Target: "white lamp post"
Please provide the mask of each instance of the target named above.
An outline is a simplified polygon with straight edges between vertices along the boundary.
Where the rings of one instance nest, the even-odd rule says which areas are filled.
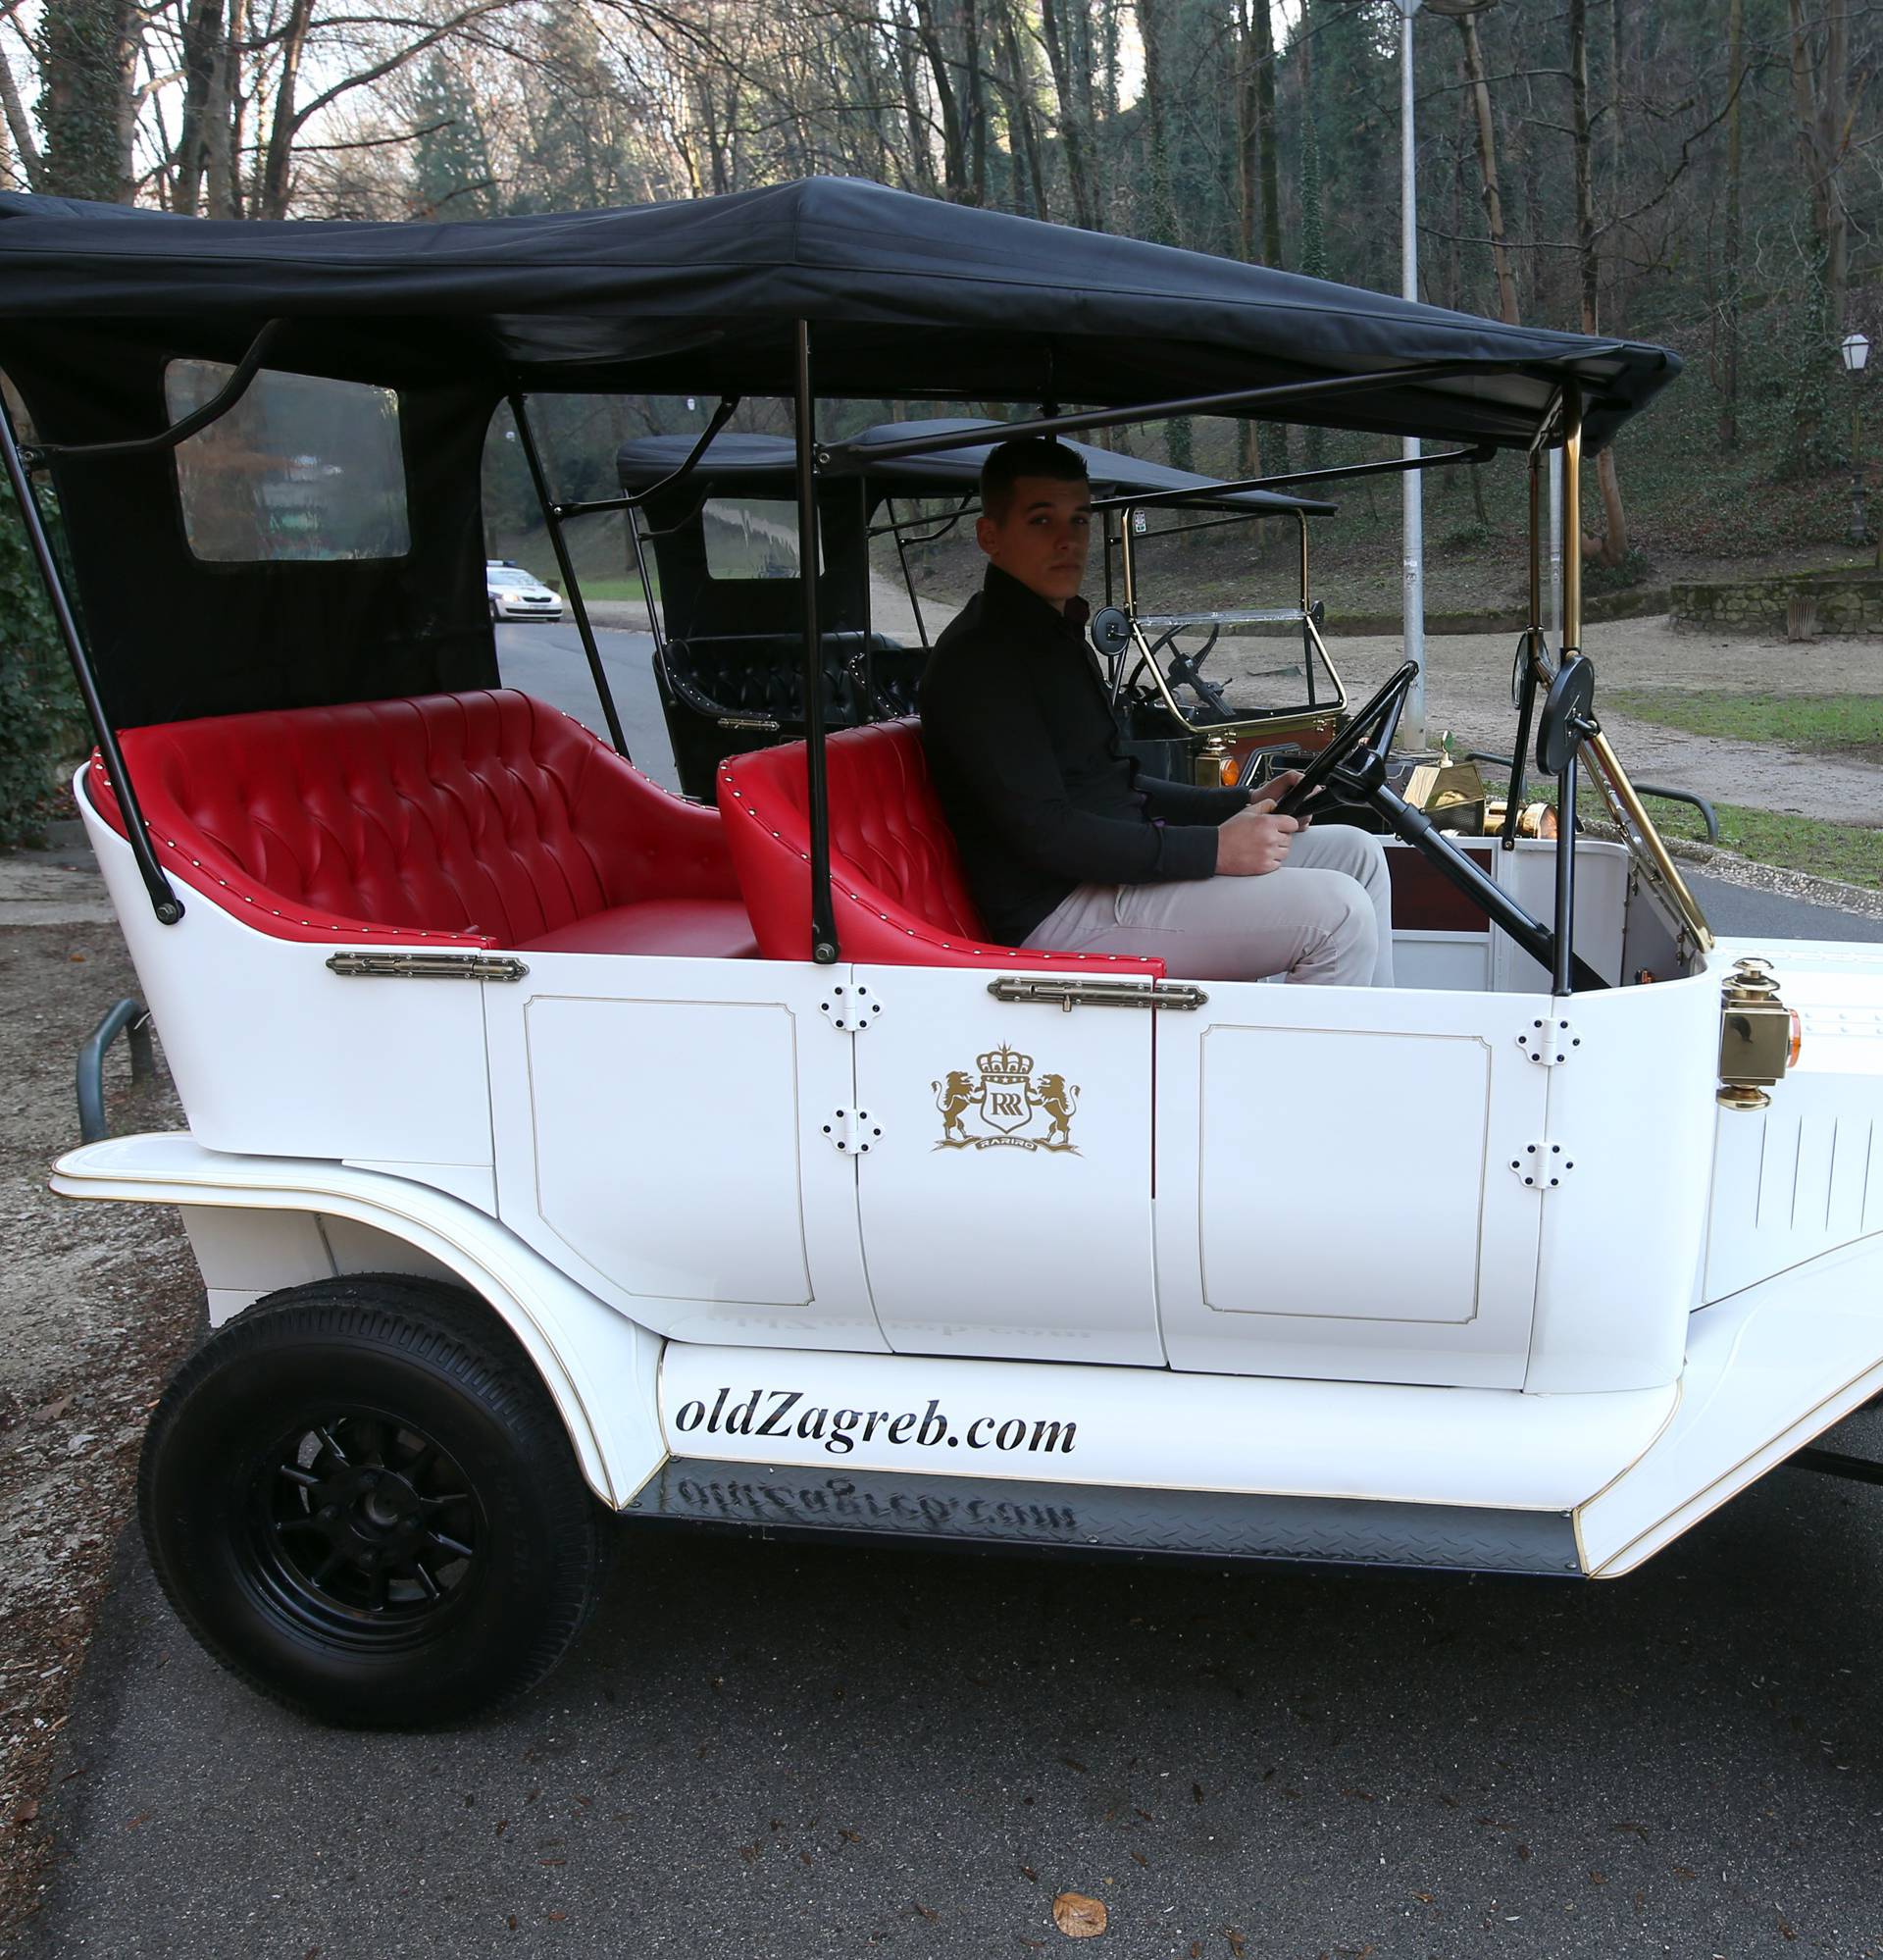
[[[1422,750],[1427,745],[1425,683],[1426,658],[1424,634],[1422,483],[1418,469],[1408,469],[1402,477],[1402,583],[1404,653],[1420,670],[1402,709],[1400,747]],[[1419,299],[1415,162],[1413,19],[1422,9],[1452,19],[1497,5],[1497,0],[1393,0],[1400,16],[1401,110],[1401,224],[1402,296],[1415,302]],[[1418,438],[1402,438],[1402,458],[1415,463],[1422,451]]]
[[[1873,542],[1873,536],[1867,524],[1866,504],[1867,496],[1860,447],[1860,376],[1867,366],[1872,343],[1862,333],[1854,331],[1841,341],[1840,352],[1844,368],[1851,378],[1852,419],[1852,516],[1849,541],[1859,546]]]
[[[1402,477],[1402,590],[1404,653],[1420,670],[1403,705],[1400,746],[1418,751],[1427,744],[1424,643],[1422,486],[1419,470],[1409,468]],[[1400,14],[1401,106],[1401,211],[1402,295],[1409,300],[1418,300],[1414,107],[1413,20],[1423,0],[1394,0]],[[1421,455],[1421,443],[1416,437],[1402,439],[1402,457],[1410,463]]]

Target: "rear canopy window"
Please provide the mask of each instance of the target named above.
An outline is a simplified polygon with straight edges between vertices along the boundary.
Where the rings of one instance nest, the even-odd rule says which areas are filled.
[[[177,447],[176,458],[185,533],[192,554],[207,562],[330,561],[398,558],[410,549],[397,394],[377,387],[263,369],[233,408]],[[233,371],[226,364],[178,358],[166,368],[166,400],[173,422],[206,404],[225,387]]]
[[[797,505],[783,499],[739,498],[709,498],[703,506],[702,525],[708,575],[720,582],[799,578],[801,565]],[[820,574],[824,571],[820,542]]]

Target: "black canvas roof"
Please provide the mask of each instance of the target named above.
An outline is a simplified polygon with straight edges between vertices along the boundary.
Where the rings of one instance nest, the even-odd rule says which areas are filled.
[[[1514,327],[1253,265],[945,203],[852,180],[814,179],[733,195],[620,210],[452,223],[203,221],[21,194],[0,194],[0,360],[29,356],[51,327],[83,325],[93,347],[133,346],[229,359],[269,318],[296,321],[275,362],[394,382],[454,377],[501,387],[789,394],[793,381],[793,322],[812,322],[815,390],[826,396],[1119,405],[1360,374],[1401,377],[1356,398],[1324,400],[1288,418],[1400,434],[1526,445],[1558,384],[1576,381],[1587,390],[1585,439],[1597,448],[1678,373],[1678,357],[1650,345]],[[1440,380],[1416,374],[1436,363],[1465,371]]]
[[[975,490],[982,468],[1003,425],[980,418],[933,418],[879,425],[866,431],[841,452],[831,474],[860,474],[877,483],[884,494],[899,496],[954,495]],[[710,443],[691,482],[696,487],[749,488],[759,494],[794,495],[795,446],[784,437],[723,433]],[[1214,479],[1087,444],[1066,443],[1084,458],[1096,496],[1178,490],[1209,490]],[[685,434],[636,438],[620,445],[616,465],[623,490],[631,493],[645,490],[682,468],[698,438]],[[1197,505],[1262,514],[1333,514],[1336,504],[1257,490],[1197,497]],[[879,462],[868,457],[868,444],[954,435],[988,430],[991,441]]]

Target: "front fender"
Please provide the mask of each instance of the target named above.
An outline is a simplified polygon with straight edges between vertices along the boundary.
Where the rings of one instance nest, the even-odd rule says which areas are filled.
[[[618,1510],[632,1499],[666,1458],[656,1407],[661,1338],[594,1298],[489,1215],[441,1191],[382,1171],[356,1169],[331,1161],[251,1157],[210,1152],[182,1134],[149,1134],[111,1139],[68,1153],[54,1165],[50,1188],[65,1197],[347,1219],[399,1241],[466,1284],[506,1323],[528,1353],[560,1411],[585,1478],[602,1500]],[[312,1275],[298,1270],[279,1279],[280,1285]]]

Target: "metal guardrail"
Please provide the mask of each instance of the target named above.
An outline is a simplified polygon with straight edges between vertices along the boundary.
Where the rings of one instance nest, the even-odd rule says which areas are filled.
[[[123,1032],[130,1053],[132,1084],[146,1080],[155,1073],[155,1058],[151,1036],[151,1017],[141,1002],[127,997],[116,1002],[76,1053],[76,1084],[81,1141],[88,1144],[102,1140],[110,1133],[105,1112],[103,1070],[106,1053],[113,1040]]]
[[[1695,793],[1644,783],[1635,783],[1637,793],[1686,804],[1698,810],[1705,829],[1708,844],[1718,844],[1720,835],[1719,824],[1715,810],[1708,800]],[[1508,772],[1511,762],[1509,755],[1473,749],[1467,751],[1469,759],[1499,765]]]

